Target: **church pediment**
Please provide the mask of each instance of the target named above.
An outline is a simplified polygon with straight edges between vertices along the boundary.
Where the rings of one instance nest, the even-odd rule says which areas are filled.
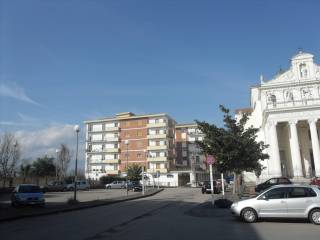
[[[261,86],[267,86],[280,85],[288,83],[288,84],[298,82],[317,80],[320,80],[320,66],[314,63],[314,55],[309,53],[305,53],[300,51],[297,55],[293,56],[291,60],[291,66],[289,70],[285,71],[280,70],[270,81],[266,81],[261,77]]]

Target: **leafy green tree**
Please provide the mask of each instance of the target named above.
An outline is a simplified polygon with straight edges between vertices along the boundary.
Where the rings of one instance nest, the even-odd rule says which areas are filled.
[[[32,174],[38,177],[44,177],[47,184],[47,178],[51,176],[55,176],[55,169],[54,158],[50,158],[45,155],[44,157],[38,159],[32,163]]]
[[[128,176],[128,180],[133,181],[138,181],[142,179],[141,173],[142,175],[142,169],[140,165],[136,164],[131,164],[133,165],[129,165],[127,169]]]
[[[245,127],[248,120],[248,115],[244,114],[238,121],[231,115],[229,110],[220,104],[220,109],[224,115],[223,117],[224,127],[219,127],[214,124],[210,124],[206,122],[197,121],[198,127],[205,135],[203,141],[197,143],[205,154],[210,155],[214,155],[217,161],[215,166],[219,172],[232,172],[239,174],[244,171],[254,171],[259,176],[263,168],[261,161],[269,158],[268,154],[264,153],[264,149],[268,146],[261,142],[256,142],[257,133],[259,129],[251,127]]]

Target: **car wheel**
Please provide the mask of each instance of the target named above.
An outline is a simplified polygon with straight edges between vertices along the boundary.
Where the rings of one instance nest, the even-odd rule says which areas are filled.
[[[320,225],[320,209],[314,209],[310,212],[309,217],[310,222],[314,223],[312,224]]]
[[[72,191],[75,189],[72,187],[70,187],[69,190]]]
[[[241,213],[241,217],[244,221],[248,223],[252,223],[256,222],[258,217],[257,218],[257,214],[255,210],[251,208],[246,208],[244,209],[243,209]]]
[[[107,186],[106,189],[111,189],[111,186]]]

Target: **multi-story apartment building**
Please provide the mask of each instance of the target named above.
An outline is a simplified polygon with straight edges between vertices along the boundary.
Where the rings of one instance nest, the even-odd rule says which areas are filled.
[[[160,178],[166,178],[169,170],[174,164],[175,150],[174,128],[176,123],[171,117],[164,113],[158,114],[138,115],[128,112],[118,114],[114,117],[97,120],[85,121],[86,127],[86,178],[98,179],[102,176],[109,175],[124,175],[126,171],[126,166],[135,163],[146,167],[147,172],[152,180],[156,173],[160,173]]]
[[[189,173],[190,178],[190,182],[192,186],[196,186],[197,183],[203,181],[208,180],[208,175],[205,171],[206,169],[205,156],[201,153],[201,149],[199,147],[196,143],[196,141],[202,141],[205,135],[198,129],[197,124],[192,123],[190,124],[180,124],[176,125],[175,129],[176,149],[176,157],[175,162],[176,168],[180,173],[183,172]]]

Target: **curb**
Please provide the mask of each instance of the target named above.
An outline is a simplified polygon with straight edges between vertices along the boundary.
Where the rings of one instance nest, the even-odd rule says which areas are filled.
[[[15,220],[26,218],[31,218],[35,217],[42,216],[57,214],[61,213],[74,211],[91,208],[110,205],[114,204],[138,199],[145,198],[152,196],[164,190],[162,187],[162,189],[156,190],[156,191],[149,194],[145,195],[136,196],[123,199],[113,200],[101,202],[94,203],[95,201],[99,201],[100,200],[96,200],[88,202],[83,203],[83,205],[67,207],[69,206],[67,204],[65,209],[53,209],[52,211],[35,213],[16,216],[0,219],[0,222],[14,221]]]

